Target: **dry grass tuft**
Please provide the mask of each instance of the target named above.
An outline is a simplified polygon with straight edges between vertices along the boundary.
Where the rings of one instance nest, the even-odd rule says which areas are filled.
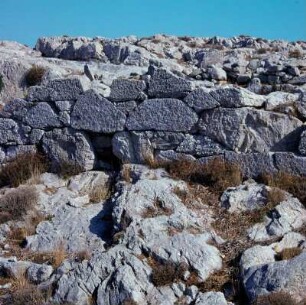
[[[121,176],[124,181],[128,183],[131,183],[132,180],[131,175],[131,165],[129,164],[123,164],[121,172]]]
[[[306,177],[304,176],[297,176],[289,174],[289,173],[280,172],[273,175],[269,174],[263,174],[260,179],[263,183],[272,187],[276,187],[288,192],[300,200],[302,204],[306,207]]]
[[[289,58],[296,58],[298,59],[303,58],[303,54],[299,49],[295,49],[289,52]]]
[[[184,274],[188,269],[186,265],[184,264],[176,264],[172,262],[166,262],[162,264],[151,260],[151,265],[150,263],[152,270],[151,279],[154,285],[157,287],[168,285],[169,285],[183,279]]]
[[[283,249],[280,253],[277,254],[277,259],[280,260],[288,260],[293,258],[299,255],[303,252],[301,248],[297,247],[292,247],[294,248],[287,248]]]
[[[242,183],[242,174],[240,169],[238,165],[226,162],[219,158],[215,158],[210,161],[204,164],[199,163],[185,160],[177,161],[166,164],[166,168],[170,175],[176,178],[184,180],[188,182],[196,183],[204,185],[208,187],[212,191],[219,194],[224,191],[227,187],[234,186],[238,185]]]
[[[74,162],[62,162],[61,165],[60,163],[56,169],[56,174],[58,174],[61,178],[66,180],[73,176],[77,175],[85,171],[84,170],[80,165],[79,165]]]
[[[151,218],[163,215],[167,215],[168,216],[172,214],[173,212],[173,210],[165,206],[165,203],[157,196],[156,195],[153,201],[153,207],[149,207],[142,213],[142,217],[145,218]]]
[[[280,291],[279,292],[275,292],[270,294],[261,296],[257,298],[257,300],[252,304],[255,305],[296,305],[300,304],[298,303],[287,293]]]
[[[25,79],[28,86],[32,86],[39,85],[41,82],[46,70],[45,68],[40,66],[34,65],[33,67],[28,70],[25,76]]]
[[[81,262],[85,260],[90,260],[91,256],[90,252],[86,249],[79,251],[76,253],[75,252],[75,257],[74,255],[76,261]]]
[[[89,194],[90,202],[94,203],[98,203],[106,200],[110,198],[113,192],[113,187],[112,182],[101,185],[97,185],[91,190]]]
[[[29,211],[33,210],[38,200],[38,194],[35,188],[31,186],[25,186],[12,190],[8,191],[7,193],[0,198],[0,206],[1,210],[0,215],[0,223],[8,222],[6,221],[10,220],[24,220],[25,216]]]
[[[0,187],[5,186],[18,187],[19,185],[24,183],[31,179],[34,179],[44,172],[48,170],[48,163],[45,158],[45,157],[37,153],[25,153],[19,155],[13,160],[2,167],[0,171]]]

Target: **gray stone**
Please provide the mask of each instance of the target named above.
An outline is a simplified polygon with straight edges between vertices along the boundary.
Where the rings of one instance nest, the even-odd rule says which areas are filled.
[[[248,90],[242,88],[236,89],[238,88],[227,87],[229,88],[223,88],[211,91],[210,93],[215,100],[222,106],[220,107],[233,108],[244,107],[248,106],[253,107],[261,107],[266,99],[264,97],[253,93]]]
[[[65,111],[70,112],[70,111],[74,104],[72,101],[56,101],[55,104],[59,111]]]
[[[203,89],[197,89],[188,94],[187,96],[184,100],[184,101],[189,107],[193,108],[196,112],[200,112],[204,110],[211,109],[218,107],[220,105],[211,95],[207,90]]]
[[[78,167],[82,170],[89,170],[93,169],[95,160],[95,156],[92,147],[88,138],[84,133],[65,128],[66,129],[55,129],[52,131],[45,133],[42,140],[42,146],[43,150],[51,160],[51,168],[55,171],[59,169],[62,165],[69,164],[73,164]]]
[[[304,252],[290,260],[280,261],[252,267],[243,275],[243,283],[247,294],[250,300],[253,301],[259,296],[281,291],[289,293],[298,301],[300,301],[306,297],[305,287],[306,285],[306,252]]]
[[[3,108],[1,112],[1,116],[6,118],[10,118],[22,121],[27,112],[28,108],[28,107],[32,105],[31,103],[22,99],[14,99],[14,100],[6,104]]]
[[[77,78],[74,78],[70,79],[56,79],[52,80],[48,83],[48,87],[52,89],[50,93],[50,101],[65,101],[76,100],[79,96],[81,94],[84,92],[83,87],[79,79]]]
[[[210,292],[202,293],[200,292],[197,297],[194,304],[197,305],[227,305],[232,304],[227,302],[222,292]]]
[[[306,75],[302,75],[300,76],[294,77],[293,79],[289,81],[290,84],[295,85],[302,85],[306,84]]]
[[[191,90],[191,86],[190,82],[178,77],[171,73],[163,69],[157,69],[152,72],[148,71],[152,75],[149,82],[148,93],[149,97],[164,98],[182,98],[186,96]]]
[[[251,108],[229,109],[218,108],[218,109],[205,111],[202,115],[199,124],[200,133],[209,137],[213,140],[218,142],[231,150],[243,152],[257,152],[280,151],[296,151],[298,144],[300,132],[298,127],[302,126],[302,122],[295,118],[285,115]]]
[[[267,200],[268,192],[266,185],[261,185],[251,181],[251,182],[247,181],[243,183],[245,184],[235,187],[231,187],[224,191],[220,199],[222,207],[226,208],[230,213],[235,212],[248,211],[261,208],[267,204]]]
[[[136,101],[128,101],[126,102],[121,102],[115,103],[116,108],[126,115],[127,117],[137,106],[137,105]]]
[[[301,137],[299,145],[299,150],[300,154],[305,155],[306,157],[306,129],[301,135]]]
[[[180,131],[188,131],[194,126],[198,119],[196,113],[187,106],[181,101],[176,99],[153,99],[151,100],[146,100],[135,109],[130,115],[127,120],[127,124],[126,125],[129,130],[150,130],[173,131],[179,132]]]
[[[36,105],[30,108],[29,109],[24,119],[24,123],[32,127],[33,128],[43,129],[47,129],[61,126],[61,123],[57,115],[49,104],[44,102],[41,102]]]
[[[126,117],[124,113],[120,111],[110,102],[104,98],[100,96],[92,90],[87,91],[87,92],[80,96],[75,105],[71,115],[71,126],[76,129],[86,130],[96,132],[111,133],[123,130],[125,122]]]
[[[45,265],[33,264],[27,269],[27,271],[26,275],[30,282],[37,284],[39,284],[48,280],[53,272],[53,267],[49,265]]]
[[[29,135],[28,134],[28,138],[29,144],[37,144],[39,143],[41,139],[44,134],[44,130],[38,129],[32,129]]]
[[[20,137],[18,124],[14,121],[12,119],[0,118],[0,144],[11,145],[22,144],[21,135]]]
[[[5,161],[8,162],[14,159],[19,155],[29,153],[36,153],[37,151],[37,149],[35,145],[18,145],[16,146],[9,146],[6,151],[6,154]]]
[[[210,78],[219,81],[226,81],[227,79],[227,75],[225,71],[221,68],[214,65],[213,65],[207,69],[209,74]]]
[[[134,100],[144,100],[146,97],[144,93],[143,92],[146,88],[146,84],[145,82],[141,80],[125,79],[118,79],[114,80],[111,86],[111,92],[109,98],[111,101],[118,102],[122,102]]]
[[[274,154],[275,166],[279,171],[284,172],[288,172],[294,175],[300,175],[305,176],[306,174],[306,158],[302,156],[299,156],[292,153],[282,152],[284,153],[276,153]]]
[[[51,96],[55,94],[55,90],[53,88],[45,86],[33,86],[28,89],[27,100],[30,102],[46,102],[51,101]]]
[[[205,136],[197,135],[186,135],[184,139],[180,144],[176,150],[178,152],[189,154],[199,157],[203,157],[220,154],[224,152],[224,147],[223,147],[219,144],[213,141],[209,138]]]
[[[186,160],[189,161],[196,161],[196,159],[193,155],[177,152],[173,150],[166,150],[164,151],[157,151],[155,154],[155,159],[162,164],[162,163],[166,163],[176,161]]]

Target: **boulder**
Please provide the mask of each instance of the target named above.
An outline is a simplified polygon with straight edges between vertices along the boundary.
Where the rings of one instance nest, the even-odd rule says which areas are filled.
[[[125,121],[126,117],[124,113],[117,109],[111,102],[99,95],[93,90],[89,90],[84,94],[80,96],[76,102],[71,115],[71,126],[76,129],[104,133],[112,133],[118,131],[124,130]]]
[[[128,130],[150,130],[173,131],[178,132],[182,131],[186,132],[192,129],[198,120],[196,113],[183,102],[179,100],[175,99],[165,98],[167,99],[155,99],[147,100],[142,103],[131,113],[127,120],[127,125]]]
[[[182,98],[186,96],[191,90],[191,83],[182,78],[178,77],[171,73],[163,69],[159,69],[151,68],[151,72],[149,69],[149,74],[151,74],[151,78],[148,85],[148,94],[150,98]]]
[[[215,100],[221,105],[221,107],[229,108],[250,107],[260,107],[264,104],[265,98],[250,91],[242,88],[235,88],[230,87],[226,88],[222,88],[215,90],[211,91],[210,93]]]
[[[306,157],[306,129],[301,135],[301,137],[299,145],[299,150],[300,154],[305,155]]]
[[[235,187],[231,187],[224,191],[220,199],[221,201],[221,206],[227,209],[230,213],[235,212],[248,211],[261,208],[266,205],[267,201],[268,190],[265,185],[258,184],[252,181],[247,181],[243,183],[245,184]]]
[[[146,88],[146,86],[145,82],[141,80],[125,79],[118,79],[114,80],[111,86],[111,92],[109,98],[111,101],[118,102],[122,102],[134,100],[143,100],[147,97],[146,96],[143,92]]]
[[[37,284],[39,284],[48,280],[53,272],[53,267],[49,265],[44,264],[42,265],[36,264],[32,264],[27,270],[26,275],[30,282]]]
[[[211,138],[211,139],[220,143],[229,149],[238,152],[258,152],[281,151],[296,151],[298,144],[302,122],[295,118],[286,115],[249,108],[232,109],[224,108],[217,108],[219,109],[209,110],[203,113],[199,122],[199,129],[200,133]]]
[[[42,148],[44,152],[50,158],[51,162],[51,169],[55,171],[59,170],[63,166],[70,164],[70,165],[74,165],[81,170],[85,170],[84,171],[93,169],[95,161],[95,155],[92,148],[89,138],[83,133],[79,131],[75,131],[72,129],[67,128],[63,129],[55,129],[51,131],[45,133],[42,139]]]
[[[294,175],[300,175],[305,176],[306,174],[306,158],[302,156],[296,155],[293,153],[283,152],[279,152],[274,154],[274,160],[275,166],[278,170],[282,172],[286,172],[290,173]]]
[[[11,119],[1,118],[0,119],[0,144],[9,145],[23,144],[22,143],[21,135],[19,133],[19,127],[17,123]]]
[[[208,73],[211,79],[213,79],[219,81],[226,81],[227,79],[227,75],[225,71],[221,68],[214,65],[210,66],[212,67],[208,67]]]
[[[208,292],[204,293],[200,292],[197,297],[194,304],[197,305],[228,305],[233,304],[228,302],[227,302],[222,292]]]
[[[77,78],[68,78],[66,79],[56,79],[52,80],[48,83],[48,87],[52,89],[50,96],[50,100],[53,101],[63,101],[76,100],[79,96],[81,94],[84,92],[83,87],[80,80]]]
[[[61,126],[61,123],[58,117],[58,116],[49,104],[45,102],[41,102],[36,105],[32,106],[34,107],[29,108],[24,118],[23,122],[33,128],[42,129],[48,129]]]
[[[198,113],[204,110],[211,109],[218,107],[220,105],[212,96],[207,90],[201,88],[195,90],[188,94],[184,101],[188,106],[192,108]]]

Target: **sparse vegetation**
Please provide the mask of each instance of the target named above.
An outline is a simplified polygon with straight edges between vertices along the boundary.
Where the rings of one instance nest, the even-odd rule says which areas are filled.
[[[252,304],[255,305],[299,305],[299,303],[294,300],[289,294],[281,291],[277,292],[276,292],[258,297],[258,299]]]
[[[295,58],[300,59],[298,58],[303,58],[303,54],[302,51],[301,51],[298,49],[293,49],[295,50],[291,50],[289,53],[289,57],[291,58]]]
[[[269,50],[265,48],[261,48],[257,50],[257,53],[260,54],[266,54],[268,51]]]
[[[280,189],[288,192],[300,200],[302,204],[306,207],[306,177],[304,176],[297,176],[289,174],[289,173],[280,172],[273,175],[269,174],[265,174],[261,176],[260,181],[272,187],[276,187]]]
[[[90,252],[86,249],[79,251],[76,253],[75,254],[75,260],[79,262],[81,262],[85,260],[90,260],[91,256]]]
[[[153,201],[153,207],[149,207],[143,212],[142,217],[145,218],[151,218],[163,215],[170,215],[173,213],[172,209],[169,208],[165,206],[165,203],[158,197],[156,195]]]
[[[25,79],[28,86],[32,86],[39,85],[41,82],[46,70],[45,68],[40,66],[34,65],[33,67],[28,70],[25,76]]]
[[[278,252],[277,259],[280,260],[288,260],[293,258],[301,254],[302,253],[302,249],[298,247],[293,247],[291,248],[287,248],[283,249],[279,254]]]
[[[101,185],[97,185],[91,190],[89,194],[90,202],[94,203],[98,203],[106,200],[110,198],[113,191],[113,186],[111,182]]]
[[[172,262],[166,262],[162,264],[151,260],[151,264],[152,270],[151,278],[154,285],[158,287],[162,286],[169,285],[182,279],[184,275],[184,274],[188,269],[186,265],[184,264],[176,264]]]
[[[22,220],[29,211],[33,210],[38,200],[38,196],[37,192],[35,188],[30,186],[25,186],[12,190],[8,191],[5,195],[0,198],[0,205],[1,209],[0,216],[0,223],[8,222],[6,221],[10,220]]]
[[[130,183],[132,179],[131,176],[131,165],[129,164],[123,164],[122,168],[121,173],[122,178],[125,182]]]
[[[48,163],[45,158],[45,157],[37,153],[26,153],[18,155],[15,159],[0,168],[0,187],[6,186],[17,187],[21,184],[33,179],[34,180],[43,172],[47,171],[48,167]]]
[[[181,160],[165,164],[167,170],[173,178],[178,178],[184,180],[188,182],[201,184],[207,186],[209,190],[215,193],[219,193],[223,192],[226,188],[230,186],[234,186],[238,185],[242,183],[242,174],[240,169],[238,165],[226,162],[219,158],[215,158],[209,162],[203,164],[196,162],[185,160]]]
[[[68,179],[73,176],[77,175],[83,172],[84,171],[82,167],[79,165],[73,162],[62,162],[61,165],[60,163],[56,169],[56,172],[60,177],[64,179]]]

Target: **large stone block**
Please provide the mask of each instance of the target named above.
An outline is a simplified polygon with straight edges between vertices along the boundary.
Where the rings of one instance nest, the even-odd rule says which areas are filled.
[[[118,79],[114,80],[111,86],[111,91],[109,99],[112,101],[117,102],[122,102],[134,100],[143,100],[147,97],[146,96],[143,91],[146,89],[146,85],[144,81],[140,80],[124,79]]]
[[[184,100],[184,101],[189,107],[193,108],[196,112],[200,112],[204,110],[212,109],[217,107],[220,105],[212,96],[207,90],[203,89],[197,89],[188,94],[187,96]]]
[[[1,118],[0,119],[0,144],[8,145],[21,144],[22,144],[21,136],[19,133],[19,128],[17,123],[11,119]]]
[[[184,98],[191,90],[191,83],[182,78],[180,78],[169,72],[163,69],[153,70],[151,79],[149,83],[148,93],[149,97],[164,98]]]
[[[150,100],[146,100],[140,105],[132,112],[127,120],[127,128],[130,130],[149,130],[170,131],[174,131],[178,132],[183,131],[187,132],[187,131],[191,130],[198,120],[197,114],[183,102],[179,100],[175,99],[154,99]]]
[[[226,108],[219,108],[204,112],[201,117],[199,124],[199,129],[201,133],[220,143],[231,150],[235,151],[246,152],[289,151],[297,151],[300,134],[300,129],[302,122],[295,118],[282,114],[249,108],[230,109]]]
[[[112,133],[118,131],[124,130],[125,121],[126,117],[124,113],[117,109],[111,102],[99,95],[93,90],[88,90],[85,94],[81,95],[75,104],[74,108],[71,115],[71,126],[76,129],[105,133]]]
[[[74,165],[78,168],[85,171],[93,169],[95,161],[95,155],[93,151],[92,146],[88,137],[83,133],[79,131],[75,131],[72,129],[67,128],[63,129],[55,129],[52,131],[45,133],[42,139],[42,148],[44,152],[50,158],[51,162],[51,170],[56,171],[66,164]]]

